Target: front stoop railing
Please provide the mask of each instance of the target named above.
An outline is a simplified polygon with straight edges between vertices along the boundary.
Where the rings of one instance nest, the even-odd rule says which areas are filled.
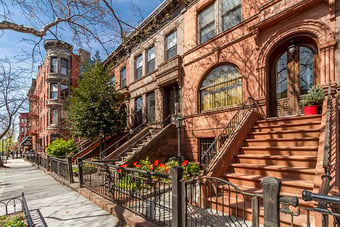
[[[254,98],[250,97],[240,106],[240,107],[227,124],[216,138],[212,144],[204,151],[201,157],[201,164],[205,170],[209,167],[209,165],[213,163],[213,161],[216,156],[228,141],[231,137],[232,135],[236,133],[239,128],[240,124],[248,114],[249,113],[253,111],[261,114],[264,116],[262,109],[259,107],[257,102]]]

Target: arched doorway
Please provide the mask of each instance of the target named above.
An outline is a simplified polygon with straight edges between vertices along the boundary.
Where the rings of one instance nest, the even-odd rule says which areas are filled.
[[[318,54],[315,42],[307,37],[292,37],[287,39],[275,48],[271,55],[269,64],[270,70],[270,86],[269,90],[270,114],[272,116],[281,116],[298,115],[303,113],[299,102],[304,94],[306,94],[310,87],[316,84],[318,75],[317,71],[318,67]]]

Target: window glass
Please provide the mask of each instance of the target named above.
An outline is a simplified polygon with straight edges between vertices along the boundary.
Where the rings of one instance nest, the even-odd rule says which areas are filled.
[[[61,74],[67,75],[68,73],[68,60],[63,58],[61,60]]]
[[[142,59],[143,61],[142,55],[139,55],[135,60],[135,80],[136,80],[142,77],[143,63]]]
[[[58,84],[54,83],[51,83],[50,86],[50,99],[58,99]]]
[[[136,126],[140,125],[143,121],[142,113],[143,111],[142,112],[143,106],[143,102],[142,97],[138,97],[137,99],[136,97],[135,104],[135,126]]]
[[[57,71],[57,57],[51,57],[50,64],[50,72],[52,73],[56,73]]]
[[[51,109],[50,114],[50,124],[57,124],[58,122],[58,110],[56,109]]]
[[[155,50],[153,46],[152,48],[148,49],[147,54],[147,73],[153,72],[155,68]]]
[[[66,98],[68,95],[68,86],[64,84],[61,84],[60,87],[60,93],[61,99],[66,99]]]
[[[224,65],[218,67],[208,74],[203,82],[200,90],[201,96],[201,110],[206,110],[218,108],[227,106],[242,103],[242,78],[240,74],[236,68],[232,66],[228,65]]]
[[[224,32],[226,30],[241,22],[241,0],[223,0],[222,5],[222,23],[223,27],[222,28]]]
[[[151,123],[155,121],[155,93],[149,93],[151,94],[147,94],[147,118],[148,122],[152,122]]]
[[[126,68],[124,67],[120,72],[120,87],[122,88],[126,86]]]
[[[285,54],[282,54],[278,61],[276,65],[276,98],[278,99],[287,98],[287,56],[287,52],[283,53]]]
[[[300,48],[299,46],[300,70],[300,95],[306,94],[308,91],[313,85],[314,84],[313,79],[313,67],[314,69],[313,62],[313,55],[314,55],[311,49],[310,48],[301,46]]]
[[[166,37],[166,60],[170,59],[175,56],[177,55],[177,32],[175,31],[171,33]]]
[[[214,10],[214,4],[211,4],[210,6],[205,9],[201,12],[200,12],[198,17],[199,23],[199,33],[200,43],[202,43],[214,37],[215,33],[215,29]]]

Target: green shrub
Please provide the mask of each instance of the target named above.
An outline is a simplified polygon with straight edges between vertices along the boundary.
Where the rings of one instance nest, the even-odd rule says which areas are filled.
[[[303,96],[303,98],[300,103],[301,103],[302,106],[319,105],[319,106],[323,104],[322,103],[324,99],[324,92],[322,88],[320,86],[316,85],[314,86],[313,86],[309,89],[308,93]]]
[[[56,139],[50,144],[48,146],[46,150],[48,155],[57,157],[60,156],[65,156],[69,154],[76,149],[76,147],[73,140],[71,139],[67,141],[63,139]]]

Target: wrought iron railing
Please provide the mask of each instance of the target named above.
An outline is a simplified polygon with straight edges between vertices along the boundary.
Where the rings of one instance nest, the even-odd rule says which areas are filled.
[[[145,217],[163,226],[170,226],[171,222],[171,190],[170,177],[167,175],[135,169],[121,167],[105,163],[97,162],[83,161],[80,165],[81,185],[113,202],[122,206],[137,214]]]
[[[21,196],[13,197],[14,198],[5,199],[0,201],[0,215],[9,215],[14,214],[18,212],[24,212],[26,219],[27,224],[29,227],[33,227],[34,226],[33,222],[26,200],[24,196],[24,192],[22,192]]]
[[[109,146],[102,151],[103,154],[105,154],[109,151],[113,151],[117,149],[127,141],[136,135],[146,126],[146,122],[144,122],[132,130],[132,131],[121,138],[113,144]]]
[[[72,170],[72,163],[70,158],[64,158],[50,157],[50,171],[56,174],[60,177],[72,183],[74,182]]]
[[[218,148],[222,148],[223,146],[226,142],[237,130],[240,124],[244,118],[249,112],[254,111],[263,114],[262,110],[258,105],[257,101],[253,98],[249,97],[240,107],[238,110],[223,129],[219,135],[218,135],[214,141],[203,153],[201,157],[201,165],[206,169],[212,161],[218,152]]]
[[[328,89],[327,104],[326,120],[325,131],[324,154],[323,152],[323,163],[324,173],[328,175],[330,175],[330,170],[329,165],[330,161],[329,160],[331,156],[330,152],[331,152],[330,138],[331,136],[331,123],[332,103],[331,85],[331,81],[329,81]]]
[[[182,193],[184,205],[181,205],[187,209],[183,211],[184,215],[183,220],[184,226],[255,226],[253,227],[259,226],[259,197],[263,196],[245,192],[229,182],[218,178],[210,177],[198,177],[182,183],[184,191],[184,193]]]

